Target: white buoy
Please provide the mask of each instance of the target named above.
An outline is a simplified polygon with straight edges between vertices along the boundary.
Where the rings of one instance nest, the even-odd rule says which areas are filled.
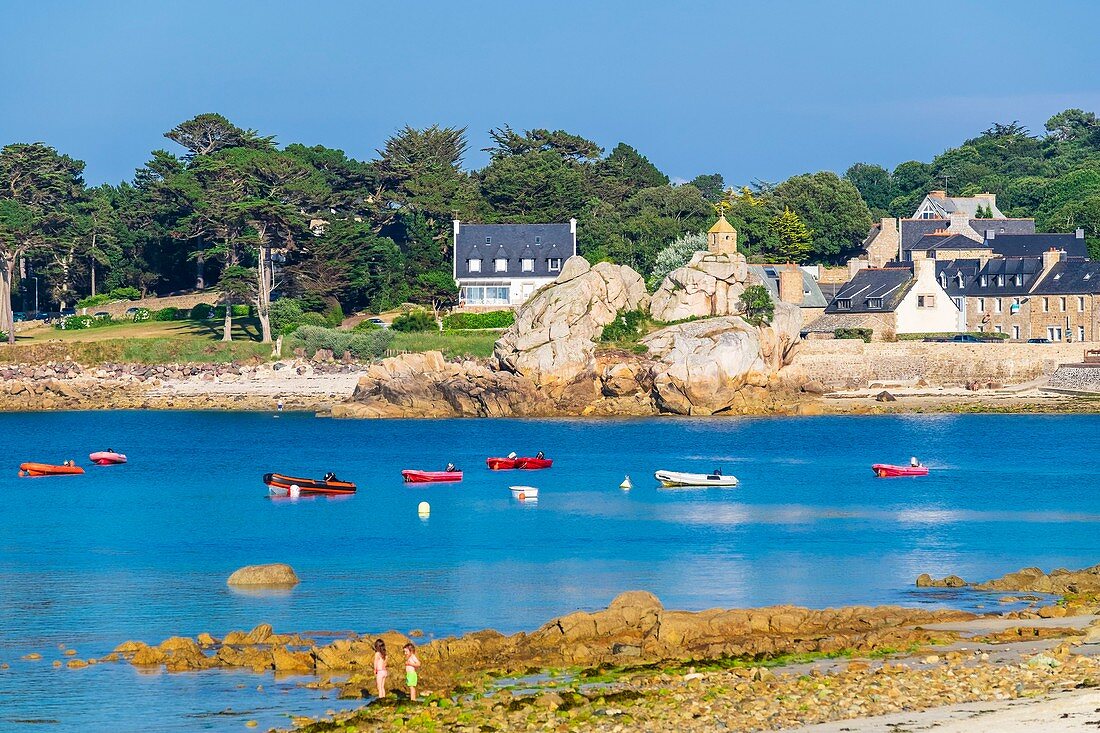
[[[618,487],[624,490],[630,490],[632,487],[632,483],[628,475],[627,475]]]
[[[296,484],[292,484],[289,488],[289,496],[296,498],[300,496],[300,487]]]
[[[426,501],[421,501],[418,505],[418,514],[422,517],[426,517],[430,515],[430,504]]]

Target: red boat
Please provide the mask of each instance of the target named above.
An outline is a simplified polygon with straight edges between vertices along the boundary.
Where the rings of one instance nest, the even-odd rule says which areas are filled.
[[[520,469],[533,470],[550,468],[553,462],[552,459],[541,458],[537,457],[489,457],[486,462],[488,467],[493,470]]]
[[[872,467],[873,472],[879,477],[926,476],[929,471],[927,467],[922,465],[916,466],[901,466],[886,464],[874,464]]]
[[[461,470],[449,471],[427,471],[406,469],[401,472],[406,483],[426,483],[449,482],[458,482],[462,480],[463,474]]]
[[[77,475],[85,473],[84,469],[78,466],[72,466],[45,464],[33,462],[26,462],[19,466],[19,475],[35,477],[62,475]]]
[[[354,494],[357,488],[354,483],[335,479],[326,480],[292,477],[276,473],[268,473],[263,476],[263,482],[268,485],[271,493],[276,496],[317,495],[345,495]]]

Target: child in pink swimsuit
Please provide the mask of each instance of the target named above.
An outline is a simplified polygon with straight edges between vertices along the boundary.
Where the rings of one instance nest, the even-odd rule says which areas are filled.
[[[388,675],[387,664],[387,653],[385,644],[383,640],[377,639],[374,645],[375,652],[373,661],[373,665],[377,686],[377,690],[378,698],[384,698],[386,694],[385,687],[386,679]]]

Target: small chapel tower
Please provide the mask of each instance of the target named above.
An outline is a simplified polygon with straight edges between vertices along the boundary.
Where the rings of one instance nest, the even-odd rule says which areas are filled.
[[[707,234],[708,252],[715,255],[719,254],[730,255],[737,253],[737,232],[721,212],[717,222],[709,229]]]

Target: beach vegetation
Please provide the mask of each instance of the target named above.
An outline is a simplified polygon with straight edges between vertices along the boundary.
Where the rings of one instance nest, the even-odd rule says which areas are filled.
[[[438,331],[439,327],[437,322],[434,316],[426,310],[422,309],[413,309],[407,313],[403,313],[395,317],[391,323],[391,327],[394,331],[403,332]]]
[[[775,305],[768,290],[763,285],[749,285],[743,291],[739,300],[739,311],[746,322],[758,327],[771,323],[774,316]]]
[[[505,309],[480,313],[472,313],[466,312],[449,314],[442,319],[443,330],[503,329],[513,324],[515,320],[515,312],[510,309]]]

